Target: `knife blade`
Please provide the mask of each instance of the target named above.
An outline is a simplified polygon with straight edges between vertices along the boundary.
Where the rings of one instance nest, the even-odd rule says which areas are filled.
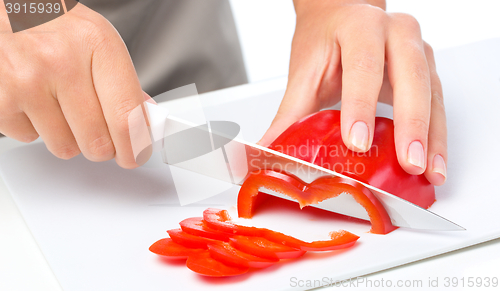
[[[306,183],[310,183],[319,177],[330,176],[340,177],[354,181],[370,189],[386,209],[394,226],[426,230],[465,230],[464,228],[430,211],[387,192],[360,181],[336,172],[276,151],[245,141],[237,136],[239,132],[239,125],[233,122],[225,121],[212,121],[202,125],[197,125],[173,116],[168,116],[168,111],[158,106],[146,103],[151,126],[152,139],[157,142],[161,141],[162,158],[164,163],[236,185],[242,185],[248,173],[266,169],[283,171],[293,175]],[[366,212],[349,194],[343,194],[310,206],[362,219],[369,220]],[[258,189],[262,192],[288,200],[294,200],[283,194],[264,188]]]

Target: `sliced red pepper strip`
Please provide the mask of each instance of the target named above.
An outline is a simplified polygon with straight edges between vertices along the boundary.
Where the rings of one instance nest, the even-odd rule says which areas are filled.
[[[186,265],[189,269],[199,274],[212,277],[224,277],[240,275],[249,271],[249,267],[243,267],[229,266],[211,257],[208,251],[204,251],[196,254],[191,255],[187,260]]]
[[[304,183],[298,179],[286,174],[270,170],[262,170],[260,171],[250,173],[244,182],[239,192],[237,202],[238,212],[238,216],[244,218],[251,218],[256,208],[256,202],[259,196],[259,188],[264,187],[270,190],[281,193],[293,193],[288,195],[293,195],[294,199],[296,196],[301,207],[305,203],[307,204],[306,200],[301,199],[302,190],[306,187]]]
[[[188,218],[180,222],[181,229],[185,232],[192,235],[223,241],[229,241],[230,234],[213,229],[208,226],[202,217],[195,217],[191,218]]]
[[[213,208],[207,208],[203,213],[203,219],[209,227],[217,230],[231,234],[238,235],[244,235],[257,236],[262,234],[262,228],[243,226],[235,224],[230,221],[231,219],[227,211]]]
[[[347,231],[342,231],[342,236],[332,237],[332,240],[324,241],[305,242],[290,236],[278,232],[263,228],[250,227],[238,225],[230,222],[230,217],[227,211],[211,208],[204,211],[204,219],[208,225],[221,226],[219,230],[242,235],[262,237],[274,242],[287,245],[299,249],[315,251],[320,251],[333,250],[350,247],[356,242],[359,237]]]
[[[297,258],[303,255],[306,251],[295,248],[278,243],[270,241],[262,237],[248,236],[237,236],[230,238],[230,245],[244,252],[250,254],[264,258],[273,259],[286,259]]]
[[[149,250],[154,253],[169,259],[187,259],[191,255],[196,254],[203,250],[199,249],[189,248],[176,243],[170,238],[165,238],[156,242],[150,246]]]
[[[246,218],[251,218],[253,214],[255,207],[253,203],[259,193],[259,188],[265,188],[288,196],[298,201],[301,207],[308,205],[317,203],[344,193],[350,194],[367,212],[372,225],[371,232],[379,234],[385,234],[397,228],[392,225],[390,218],[382,204],[378,200],[369,189],[351,180],[338,177],[325,177],[317,179],[310,184],[307,184],[295,178],[283,173],[279,173],[271,170],[264,170],[249,174],[242,186],[238,195],[238,216]]]
[[[262,257],[252,255],[245,252],[239,250],[233,247],[228,243],[222,243],[220,244],[208,245],[209,252],[211,257],[227,265],[240,267],[261,268],[266,268],[276,263],[280,260],[276,258],[271,259],[267,259]]]
[[[180,229],[173,229],[167,231],[171,239],[176,243],[189,248],[193,248],[206,249],[208,248],[208,244],[220,243],[221,241],[192,235],[185,232]]]
[[[348,248],[354,245],[359,238],[358,236],[346,231],[342,230],[341,231],[335,232],[331,234],[332,240],[322,241],[305,242],[301,240],[295,238],[278,232],[271,231],[266,233],[264,237],[270,241],[280,243],[284,245],[299,249],[305,251],[327,251]]]
[[[371,191],[367,188],[349,179],[334,177],[324,177],[316,180],[309,185],[306,191],[310,192],[311,194],[324,200],[328,195],[332,195],[336,196],[342,193],[348,193],[366,210],[372,224],[371,233],[380,234],[386,234],[398,228],[392,225],[390,217],[384,207]]]

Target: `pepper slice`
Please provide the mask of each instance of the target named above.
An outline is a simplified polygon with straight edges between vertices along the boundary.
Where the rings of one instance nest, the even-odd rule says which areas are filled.
[[[244,226],[238,225],[230,222],[230,217],[227,211],[211,208],[204,211],[204,219],[209,226],[219,227],[220,231],[225,231],[231,233],[254,237],[261,237],[274,242],[293,247],[298,249],[314,251],[324,251],[350,247],[356,242],[359,237],[346,231],[342,231],[342,235],[332,237],[332,240],[324,241],[317,241],[309,243],[302,241],[290,236],[274,231],[268,229]],[[240,201],[238,201],[238,208],[240,205]],[[232,242],[231,237],[230,240]]]
[[[172,240],[176,243],[189,248],[207,249],[209,244],[214,244],[222,242],[217,240],[197,236],[189,234],[185,232],[180,229],[173,229],[167,231]]]
[[[239,250],[233,247],[228,243],[221,243],[221,244],[208,245],[209,252],[211,257],[227,265],[240,267],[261,268],[266,268],[276,263],[280,260],[276,258],[268,259],[258,256],[253,255]]]
[[[187,260],[186,265],[189,269],[199,274],[212,277],[224,277],[240,275],[249,271],[249,267],[243,267],[229,266],[211,257],[208,251],[204,251],[189,256]]]
[[[213,208],[207,208],[203,213],[203,219],[209,227],[217,230],[231,234],[238,235],[243,235],[258,236],[263,233],[263,229],[255,227],[244,226],[235,224],[230,221],[231,219],[227,211]]]
[[[271,259],[288,259],[297,258],[305,254],[307,251],[302,250],[278,243],[270,241],[262,237],[235,236],[236,237],[230,238],[230,242],[231,246],[244,252],[250,254],[264,258]]]
[[[201,235],[212,235],[212,237],[225,238],[226,236],[220,234],[218,230],[210,228],[213,225],[229,236],[229,243],[219,240],[190,234],[180,229],[168,230],[170,237],[155,242],[149,249],[154,253],[172,259],[187,259],[186,266],[193,271],[202,275],[214,277],[223,277],[239,275],[248,272],[249,268],[264,268],[276,263],[281,259],[290,259],[300,257],[308,251],[324,251],[352,246],[359,237],[345,231],[341,231],[332,236],[332,241],[318,241],[307,243],[290,236],[264,228],[242,226],[231,222],[228,211],[210,208],[205,210],[203,220],[198,217],[184,220],[181,224],[189,229],[193,229]],[[237,233],[245,233],[248,235],[234,235]],[[262,234],[266,237],[258,236]]]
[[[359,238],[358,236],[346,231],[342,230],[336,232],[332,232],[330,236],[331,236],[332,240],[322,241],[305,242],[301,240],[295,238],[278,232],[271,231],[266,233],[264,237],[270,241],[274,242],[278,242],[284,245],[299,249],[303,251],[328,251],[341,249],[348,248],[354,245]]]
[[[197,236],[218,240],[225,241],[229,241],[230,234],[224,232],[218,231],[209,227],[203,219],[202,217],[191,217],[193,218],[188,218],[180,222],[181,229],[186,233]]]
[[[301,208],[311,204],[315,204],[327,199],[335,197],[343,193],[350,194],[359,204],[365,208],[372,224],[371,232],[378,234],[386,234],[397,228],[392,225],[389,215],[383,206],[370,190],[351,180],[338,177],[326,177],[320,178],[308,184],[286,174],[277,172],[270,170],[263,170],[256,172],[250,173],[242,186],[238,195],[238,213],[240,217],[247,218],[251,218],[255,207],[254,203],[259,193],[259,188],[265,188],[288,196],[298,201]]]
[[[176,243],[170,238],[165,238],[159,240],[150,246],[149,250],[154,253],[163,257],[170,259],[176,260],[187,259],[191,255],[199,253],[202,249],[195,249],[186,247]]]

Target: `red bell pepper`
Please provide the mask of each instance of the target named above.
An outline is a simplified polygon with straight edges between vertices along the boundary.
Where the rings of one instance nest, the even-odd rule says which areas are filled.
[[[269,147],[270,148],[343,174],[354,178],[398,196],[424,208],[430,207],[435,200],[434,186],[428,182],[424,175],[410,175],[399,165],[395,149],[393,120],[382,117],[376,117],[372,147],[365,153],[357,153],[349,150],[342,141],[340,127],[340,110],[324,110],[308,116],[292,125],[275,140]]]
[[[326,110],[308,116],[292,125],[271,144],[269,148],[338,172],[399,196],[426,209],[435,201],[434,187],[429,183],[423,175],[411,175],[405,172],[398,162],[395,149],[393,121],[387,118],[377,117],[375,123],[373,145],[367,153],[357,153],[349,150],[343,143],[340,130],[340,111]],[[275,174],[269,171],[263,171],[255,173],[250,173],[247,179],[243,184],[238,197],[238,216],[250,219],[260,197],[258,189],[264,187],[290,196],[298,200],[301,206],[312,204],[337,195],[344,191],[350,194],[366,209],[372,224],[371,232],[385,234],[394,229],[385,210],[377,199],[369,190],[351,183],[347,179],[331,178],[321,178],[308,185],[299,180],[284,173]]]

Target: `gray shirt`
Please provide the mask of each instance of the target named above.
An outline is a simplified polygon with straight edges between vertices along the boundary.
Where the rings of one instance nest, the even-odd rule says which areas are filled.
[[[153,96],[178,87],[195,82],[199,93],[205,92],[246,83],[247,78],[236,28],[228,0],[83,0],[80,2],[101,14],[111,22],[122,36],[128,48],[143,88],[147,93]]]

